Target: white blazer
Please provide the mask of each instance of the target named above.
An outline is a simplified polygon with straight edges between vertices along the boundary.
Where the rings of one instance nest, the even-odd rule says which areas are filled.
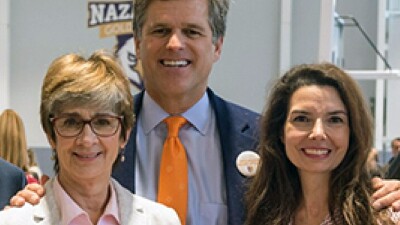
[[[118,182],[111,178],[112,184],[116,192],[121,225],[179,225],[181,224],[175,211],[159,203],[154,202],[133,194],[118,183]],[[14,208],[6,210],[0,212],[0,225],[55,225],[60,223],[61,219],[61,213],[54,197],[53,187],[54,177],[45,184],[46,193],[38,205],[33,206],[27,203],[22,208]]]

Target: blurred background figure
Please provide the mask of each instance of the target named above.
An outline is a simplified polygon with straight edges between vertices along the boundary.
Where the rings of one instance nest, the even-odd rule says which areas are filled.
[[[371,150],[368,155],[366,166],[372,177],[379,176],[377,177],[382,177],[383,175],[383,169],[378,163],[379,159],[378,156],[378,152],[376,148],[371,148]]]
[[[386,164],[385,172],[386,170],[385,176],[386,178],[395,179],[400,179],[400,159],[399,155],[400,149],[400,137],[395,137],[391,142],[392,156],[387,165]]]
[[[392,159],[399,155],[400,149],[400,137],[397,137],[393,139],[391,143],[392,155]]]
[[[29,161],[27,149],[27,145],[25,131],[22,119],[20,117],[14,110],[10,109],[6,109],[0,116],[0,157],[22,169],[25,172],[28,183],[38,183],[38,181],[29,171]]]
[[[40,181],[42,176],[42,172],[37,161],[35,152],[34,151],[32,148],[28,148],[30,149],[27,149],[29,165],[28,171],[39,181]]]

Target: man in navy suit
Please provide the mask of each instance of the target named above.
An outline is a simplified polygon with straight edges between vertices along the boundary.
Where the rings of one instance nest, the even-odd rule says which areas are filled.
[[[171,115],[181,115],[189,121],[180,132],[180,137],[186,150],[188,160],[189,178],[188,210],[186,224],[193,225],[242,224],[244,212],[242,201],[244,193],[244,177],[237,168],[236,160],[240,153],[247,150],[254,151],[258,140],[258,114],[226,101],[217,96],[207,87],[208,79],[214,62],[218,61],[221,53],[229,4],[228,0],[204,0],[188,1],[184,0],[164,1],[135,0],[134,5],[134,34],[137,57],[142,63],[145,91],[135,97],[136,123],[125,151],[125,161],[115,168],[113,175],[121,184],[135,193],[153,200],[157,200],[158,183],[162,145],[168,131],[162,120]]]
[[[204,170],[209,172],[194,171],[189,173],[189,175],[202,174],[206,177],[202,180],[196,181],[200,184],[193,184],[198,188],[189,193],[189,199],[194,201],[188,205],[193,207],[192,215],[195,214],[188,224],[242,224],[244,212],[242,200],[244,195],[244,184],[245,178],[239,171],[235,162],[240,153],[249,150],[255,150],[258,139],[258,114],[231,103],[225,101],[216,95],[209,89],[207,89],[207,94],[211,109],[214,111],[214,116],[215,128],[219,137],[219,148],[216,149],[219,154],[206,152],[209,151],[207,144],[186,151],[203,151],[205,154],[216,155],[220,155],[214,159],[206,157],[197,157],[193,155],[193,161],[189,160],[189,163],[200,165],[189,165],[189,168]],[[143,146],[139,142],[150,142],[148,135],[144,134],[139,135],[138,141],[138,129],[146,129],[137,127],[145,120],[143,113],[143,108],[148,106],[143,101],[144,95],[148,94],[145,92],[135,96],[135,112],[138,120],[133,129],[128,143],[125,150],[125,161],[117,165],[114,170],[113,175],[121,184],[133,192],[153,200],[156,200],[158,174],[161,146],[154,159],[149,157],[153,154],[146,154],[146,156],[140,156],[139,154],[147,150],[138,151],[137,148]],[[201,192],[217,192],[223,188],[224,193],[219,193],[225,198],[219,198],[220,202],[214,199],[205,199]],[[208,189],[202,190],[201,185],[210,182],[217,182],[221,181],[220,186],[210,184],[211,187],[218,187],[219,190]],[[195,183],[197,178],[188,178]],[[190,152],[188,152],[188,158],[191,158]],[[142,186],[139,191],[137,186]],[[155,167],[154,169],[148,167]]]
[[[24,172],[20,169],[12,164],[0,158],[0,210],[4,208],[7,204],[8,205],[11,198],[13,196],[20,190],[21,190],[25,187],[26,183],[26,178]]]
[[[135,96],[135,106],[136,122],[125,150],[125,161],[116,166],[113,175],[121,184],[135,193],[153,200],[157,200],[158,183],[163,143],[167,135],[166,125],[161,121],[171,115],[182,115],[189,122],[180,129],[179,136],[187,153],[189,186],[187,215],[185,221],[187,225],[242,225],[245,211],[243,204],[245,185],[245,178],[238,169],[237,159],[246,154],[253,157],[258,141],[258,114],[226,101],[215,95],[208,87],[208,79],[214,63],[220,59],[226,27],[226,18],[229,6],[229,0],[134,0],[133,26],[136,54],[142,65],[145,91]],[[252,162],[255,158],[241,162]],[[244,165],[248,168],[252,165]]]

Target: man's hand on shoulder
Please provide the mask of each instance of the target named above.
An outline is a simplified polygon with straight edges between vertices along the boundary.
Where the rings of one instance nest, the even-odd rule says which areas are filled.
[[[44,186],[41,186],[48,180],[48,176],[44,175],[41,180],[42,185],[34,183],[26,185],[24,189],[20,191],[14,196],[11,198],[10,202],[10,206],[13,207],[21,207],[27,202],[33,205],[35,205],[39,203],[41,198],[44,196],[45,192]]]
[[[392,179],[393,180],[387,180],[376,177],[372,179],[373,188],[375,192],[373,193],[372,198],[372,206],[376,209],[380,209],[388,207],[390,207],[396,212],[400,211],[400,181]]]

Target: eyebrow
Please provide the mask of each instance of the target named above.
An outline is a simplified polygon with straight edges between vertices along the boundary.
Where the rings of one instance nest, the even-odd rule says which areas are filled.
[[[113,115],[114,117],[114,113],[112,112],[98,112],[100,113],[96,113],[92,115],[92,117],[101,116]],[[68,113],[69,112],[65,113],[60,113],[61,116],[72,116],[81,117],[81,114],[80,114],[76,112],[72,112]]]
[[[334,111],[328,112],[328,115],[332,115],[343,114],[346,116],[349,114],[344,110],[336,110]],[[312,113],[308,112],[310,111],[300,110],[301,109],[297,110],[298,109],[291,111],[290,114],[304,114],[308,115]]]
[[[205,32],[206,28],[195,23],[184,23],[182,29],[187,29],[187,28],[200,30]],[[170,23],[160,22],[156,22],[149,26],[150,31],[151,29],[162,28],[169,28],[172,26],[168,24]]]
[[[304,110],[294,110],[289,113],[293,114],[310,114],[310,113]]]
[[[347,111],[343,110],[335,110],[337,111],[333,111],[328,113],[329,115],[344,114],[345,116],[349,116],[348,115]]]
[[[80,116],[80,114],[76,112],[73,112],[69,113],[60,113],[61,116]]]
[[[200,30],[204,32],[204,31],[207,29],[202,26],[200,26],[194,23],[187,23],[189,24],[185,24],[185,28],[195,29]]]
[[[154,23],[149,26],[150,29],[159,28],[169,27],[167,23],[160,22],[158,23]]]

